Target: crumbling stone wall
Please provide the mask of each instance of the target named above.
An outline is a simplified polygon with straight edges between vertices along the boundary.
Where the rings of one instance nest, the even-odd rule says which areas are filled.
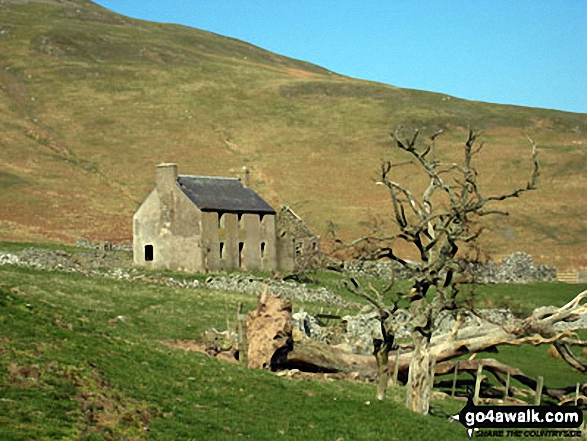
[[[12,265],[22,267],[82,274],[89,277],[104,278],[133,282],[142,282],[184,288],[196,288],[238,292],[244,294],[258,296],[267,286],[271,293],[293,301],[314,302],[328,304],[334,307],[357,307],[356,303],[347,301],[323,287],[317,288],[310,288],[306,284],[276,279],[267,279],[239,273],[227,275],[216,275],[208,277],[204,283],[194,280],[188,280],[166,276],[155,276],[139,268],[132,266],[132,253],[125,251],[104,252],[96,250],[81,251],[77,253],[69,253],[64,251],[29,248],[21,251],[4,252],[0,250],[0,265]]]
[[[292,209],[288,205],[283,205],[277,217],[277,234],[279,243],[278,248],[284,261],[289,259],[294,261],[288,264],[292,271],[300,272],[313,270],[321,267],[324,257],[320,249],[320,236],[316,235]]]
[[[473,281],[480,284],[515,283],[526,283],[538,281],[550,282],[556,280],[556,267],[541,265],[535,266],[532,257],[528,254],[521,252],[515,252],[500,263],[490,262],[483,263],[463,260],[459,261],[461,271],[470,275]],[[381,261],[356,261],[343,263],[343,271],[355,277],[370,277],[382,279],[390,279],[394,277],[398,279],[408,279],[414,275],[397,262]]]
[[[131,243],[123,242],[115,242],[111,241],[99,242],[95,243],[85,238],[76,238],[76,247],[83,249],[93,250],[112,251],[133,251],[133,246]]]

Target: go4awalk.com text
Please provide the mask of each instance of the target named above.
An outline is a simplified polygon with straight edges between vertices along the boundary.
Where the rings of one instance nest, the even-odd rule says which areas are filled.
[[[452,419],[459,421],[467,430],[469,437],[496,437],[530,437],[535,438],[578,437],[582,435],[579,429],[583,422],[583,413],[578,407],[574,406],[476,406],[470,399],[465,406],[458,414],[454,415]]]

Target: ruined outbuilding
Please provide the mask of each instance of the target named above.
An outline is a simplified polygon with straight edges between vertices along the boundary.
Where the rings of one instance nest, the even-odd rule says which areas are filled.
[[[236,178],[178,175],[176,164],[161,164],[156,167],[156,186],[133,216],[133,252],[135,265],[159,269],[194,271],[245,270],[276,270],[291,271],[295,269],[296,246],[294,237],[288,231],[278,235],[276,211],[259,195]]]
[[[291,253],[288,257],[288,263],[294,265],[288,270],[293,271],[310,271],[321,267],[324,257],[320,249],[320,236],[316,235],[300,217],[288,206],[284,205],[280,210],[277,217],[277,234],[284,246],[283,253]]]

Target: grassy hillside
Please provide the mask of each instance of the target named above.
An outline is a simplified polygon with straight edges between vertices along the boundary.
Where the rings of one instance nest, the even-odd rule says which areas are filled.
[[[289,203],[318,233],[324,233],[328,219],[333,221],[347,239],[361,234],[369,216],[387,217],[389,210],[386,191],[373,185],[381,160],[392,156],[389,132],[399,125],[422,128],[425,134],[443,127],[447,132],[438,143],[450,158],[470,127],[485,131],[486,150],[481,154],[483,181],[491,193],[526,184],[531,167],[526,135],[531,135],[541,148],[542,176],[539,192],[506,204],[512,216],[487,220],[484,244],[497,258],[516,250],[528,251],[539,261],[566,267],[587,266],[587,206],[580,197],[587,178],[587,115],[466,101],[439,94],[405,89],[343,77],[316,66],[276,55],[239,41],[181,26],[144,22],[117,15],[85,0],[8,1],[0,6],[0,239],[71,242],[81,235],[96,240],[128,240],[131,236],[131,216],[154,184],[154,166],[161,162],[178,162],[181,173],[234,176],[245,164],[251,171],[252,185],[273,204]],[[418,182],[412,171],[405,167],[402,178]]]
[[[385,402],[373,401],[375,385],[366,383],[278,377],[269,372],[248,370],[201,354],[170,348],[160,341],[198,338],[201,332],[211,327],[225,329],[226,317],[233,317],[238,302],[244,302],[246,310],[254,308],[254,296],[200,289],[179,289],[144,283],[94,279],[80,275],[0,266],[0,438],[14,440],[84,439],[173,440],[179,439],[328,440],[443,440],[467,439],[462,425],[449,423],[446,417],[461,410],[464,402],[447,399],[433,401],[432,415],[423,418],[404,409],[404,388],[393,388]],[[584,379],[559,360],[546,357],[547,347],[501,348],[500,353],[487,355],[521,368],[530,376],[543,375],[547,386],[568,386]],[[531,306],[538,296],[547,303],[562,305],[576,294],[576,288],[561,284],[535,285],[520,295],[513,287],[500,286],[487,288],[482,294],[488,300],[515,294],[520,303]],[[311,309],[312,305],[297,303],[293,307]]]
[[[243,300],[252,308],[253,298],[226,293],[197,290],[176,290],[145,285],[91,280],[78,276],[0,267],[2,282],[0,286],[0,391],[0,438],[15,440],[44,439],[170,439],[236,439],[271,440],[275,439],[356,440],[381,439],[431,439],[438,433],[445,439],[456,439],[466,433],[460,425],[447,423],[444,412],[462,407],[461,403],[451,403],[435,417],[421,418],[405,410],[400,395],[383,403],[364,404],[373,400],[374,386],[358,383],[313,381],[279,378],[268,372],[252,371],[202,355],[168,348],[157,341],[197,337],[206,327],[221,327],[238,302]]]

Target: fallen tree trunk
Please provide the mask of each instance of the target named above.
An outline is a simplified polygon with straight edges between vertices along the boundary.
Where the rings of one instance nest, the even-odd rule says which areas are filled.
[[[251,367],[269,368],[273,370],[284,369],[297,369],[308,372],[343,373],[355,373],[364,378],[376,379],[378,375],[377,361],[373,355],[362,355],[348,352],[338,347],[305,338],[299,341],[294,341],[291,325],[291,304],[270,295],[265,291],[258,301],[257,308],[247,316],[248,361]],[[587,345],[584,341],[579,341],[573,332],[579,327],[571,327],[563,332],[555,332],[554,325],[561,322],[574,322],[580,314],[587,314],[587,305],[580,304],[587,296],[586,290],[564,306],[536,312],[524,320],[514,320],[510,323],[498,325],[486,321],[479,326],[470,326],[460,329],[463,320],[458,319],[450,333],[433,337],[427,348],[428,356],[437,363],[435,374],[443,376],[446,370],[454,371],[454,364],[448,361],[462,355],[480,352],[492,352],[498,345],[554,344],[563,359],[580,371],[585,372],[587,368],[570,350],[569,344]],[[490,359],[481,361],[468,360],[460,362],[459,369],[472,372],[477,370],[480,362],[504,385],[502,374],[507,374],[531,388],[536,388],[536,381],[516,369]],[[388,354],[388,373],[397,370],[404,380],[409,369],[414,348],[402,347],[402,353],[398,358],[393,351]],[[545,388],[546,395],[559,400],[566,394],[573,391],[574,386],[562,389]],[[587,393],[587,384],[581,388],[582,393]]]
[[[439,367],[435,369],[435,374],[442,375],[445,369],[454,369],[454,363],[445,363],[464,354],[495,351],[498,345],[547,344],[554,344],[563,359],[573,367],[581,372],[587,371],[587,366],[572,354],[568,344],[582,344],[586,343],[578,340],[574,331],[578,329],[572,327],[562,332],[556,332],[554,325],[561,322],[573,323],[579,315],[587,313],[587,305],[580,304],[587,296],[587,291],[583,291],[563,307],[539,311],[522,320],[516,320],[504,325],[499,325],[486,322],[479,326],[469,326],[460,330],[461,320],[457,320],[453,329],[449,333],[433,337],[428,348],[429,357],[435,359]],[[284,357],[282,365],[276,368],[294,368],[316,372],[356,372],[364,378],[377,378],[377,365],[373,356],[352,354],[314,340],[295,342],[293,349]],[[506,374],[532,389],[536,388],[536,381],[519,370],[490,359],[481,361],[468,360],[461,362],[460,368],[466,371],[475,371],[481,362],[503,386],[504,382],[502,376]],[[408,372],[413,349],[396,358],[399,365],[395,367],[396,357],[390,356],[388,362],[388,373],[396,370],[401,374]],[[544,394],[560,401],[565,394],[572,392],[573,386],[561,389],[544,388]],[[582,391],[587,393],[587,386],[583,386]]]
[[[461,329],[462,320],[457,320],[453,329],[448,333],[432,337],[428,350],[438,364],[466,354],[495,351],[496,347],[501,345],[546,344],[554,344],[563,359],[578,371],[587,372],[587,366],[572,354],[568,344],[586,345],[586,342],[580,341],[574,332],[580,327],[572,327],[562,332],[555,332],[555,325],[562,322],[573,323],[582,314],[587,314],[587,305],[581,303],[587,296],[587,290],[577,295],[574,299],[562,307],[538,311],[523,320],[517,319],[505,324],[494,324],[486,321],[479,326],[469,326]],[[295,343],[292,351],[288,353],[283,362],[287,365],[297,364],[308,367],[313,366],[314,370],[347,372],[358,371],[365,375],[372,375],[375,364],[374,357],[347,353],[336,348],[317,342],[301,341]],[[413,349],[402,350],[398,370],[401,374],[408,369]],[[395,358],[391,352],[388,363],[393,373]]]
[[[581,303],[587,296],[587,291],[583,291],[571,301],[562,307],[545,311],[537,312],[522,320],[516,320],[509,324],[501,325],[486,323],[480,326],[470,326],[459,330],[460,322],[457,320],[455,327],[450,333],[433,337],[431,343],[431,353],[436,356],[437,362],[448,360],[465,354],[481,352],[491,350],[500,345],[517,345],[530,344],[534,345],[549,344],[554,344],[563,359],[574,368],[582,372],[587,372],[587,366],[574,356],[568,345],[573,344],[583,345],[585,342],[577,340],[575,332],[579,327],[572,327],[562,332],[556,332],[554,326],[558,323],[571,323],[577,320],[579,315],[587,313],[587,305]]]
[[[587,296],[586,290],[571,302],[553,313],[532,315],[524,320],[519,320],[511,325],[509,329],[494,324],[486,323],[480,326],[470,326],[459,330],[459,321],[450,333],[433,337],[430,346],[430,352],[438,364],[464,355],[481,352],[495,352],[497,346],[530,344],[535,345],[558,343],[566,348],[572,354],[566,345],[568,343],[584,344],[585,342],[575,340],[573,330],[558,333],[554,332],[552,326],[559,321],[572,320],[577,314],[587,312],[586,307],[577,303]],[[353,354],[318,341],[304,340],[295,343],[292,351],[287,354],[280,368],[297,365],[314,371],[333,372],[358,372],[363,376],[371,378],[376,376],[376,362],[374,356]],[[398,373],[404,373],[408,370],[412,352],[410,347],[403,347],[401,355],[398,359]],[[392,350],[388,360],[389,370],[393,372],[396,359]],[[584,365],[577,361],[573,367],[578,369]]]
[[[316,372],[342,372],[347,373],[358,372],[362,377],[372,379],[376,378],[378,370],[377,363],[374,356],[355,354],[342,350],[338,347],[329,345],[315,340],[306,339],[298,342],[294,342],[293,350],[287,354],[285,361],[276,367],[283,369],[299,369],[303,371]]]
[[[284,362],[277,367],[281,369],[297,369],[308,372],[319,372],[332,373],[336,372],[351,373],[358,373],[360,377],[373,380],[377,379],[378,369],[377,362],[373,356],[354,354],[343,351],[338,348],[317,341],[306,340],[299,342],[295,342],[293,351],[289,352]],[[517,368],[509,366],[494,359],[459,360],[458,365],[459,372],[466,372],[474,377],[480,364],[482,364],[484,370],[492,374],[501,385],[505,387],[506,383],[504,376],[508,375],[532,390],[536,389],[537,381]],[[576,385],[563,388],[553,388],[544,386],[542,394],[559,401],[564,400],[565,396],[575,391]],[[436,364],[435,371],[435,378],[454,373],[456,361],[444,361]],[[408,373],[410,361],[410,354],[400,354],[398,372]],[[388,365],[389,371],[393,372],[395,365],[395,357],[390,355]],[[582,394],[587,396],[587,384],[583,384],[579,389]]]

